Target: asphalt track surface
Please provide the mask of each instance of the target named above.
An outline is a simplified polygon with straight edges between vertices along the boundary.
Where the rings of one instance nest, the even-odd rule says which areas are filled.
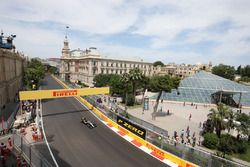
[[[49,144],[57,162],[60,167],[67,167],[71,166],[78,167],[156,167],[167,166],[167,165],[149,155],[132,145],[109,129],[96,118],[81,104],[76,99],[72,98],[63,98],[44,100],[42,101],[44,128]],[[42,84],[42,89],[63,89],[51,76],[46,76]],[[79,119],[83,116],[96,123],[98,127],[91,129],[81,123]],[[46,157],[50,155],[47,154]]]

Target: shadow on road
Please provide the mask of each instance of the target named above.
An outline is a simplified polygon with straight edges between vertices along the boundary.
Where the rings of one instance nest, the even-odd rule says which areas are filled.
[[[73,110],[75,111],[70,111],[55,113],[47,114],[43,114],[43,117],[55,116],[59,115],[70,114],[74,113],[85,112],[89,110]]]
[[[45,159],[53,166],[55,166],[55,164],[48,149],[47,145],[43,144],[38,144],[40,145],[35,145],[36,150],[39,150],[40,154],[42,154]],[[53,147],[50,146],[52,152],[59,166],[68,167],[72,166],[71,165],[61,158],[59,155],[60,152]]]

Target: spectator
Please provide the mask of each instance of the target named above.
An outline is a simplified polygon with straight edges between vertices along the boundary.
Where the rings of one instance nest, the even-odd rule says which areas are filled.
[[[181,138],[185,137],[184,136],[184,129],[182,129],[181,134]]]
[[[190,122],[192,116],[190,112],[189,119]]]
[[[177,136],[177,132],[175,130],[174,132],[174,138],[178,137]]]
[[[190,136],[190,132],[189,125],[186,131],[186,134],[188,138]]]

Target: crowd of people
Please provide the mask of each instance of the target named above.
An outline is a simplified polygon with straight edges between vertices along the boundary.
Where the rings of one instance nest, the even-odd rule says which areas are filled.
[[[34,119],[36,115],[36,105],[37,101],[35,100],[23,100],[22,103],[22,112],[26,114],[26,121],[27,123],[31,123]]]
[[[179,134],[178,133],[177,131],[174,131],[174,133],[171,139],[169,135],[167,137],[167,142],[175,145],[175,146],[179,143],[187,145],[192,145],[194,147],[196,144],[201,145],[201,138],[200,134],[197,140],[197,136],[195,132],[192,133],[192,135],[191,135],[191,131],[189,126],[188,125],[185,131],[183,128]]]

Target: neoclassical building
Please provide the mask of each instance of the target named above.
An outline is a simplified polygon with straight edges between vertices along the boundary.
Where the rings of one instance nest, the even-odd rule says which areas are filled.
[[[123,60],[103,58],[98,51],[97,48],[91,47],[89,49],[83,50],[78,49],[76,50],[70,50],[69,45],[67,38],[64,41],[64,46],[62,50],[61,62],[60,73],[60,77],[64,80],[68,80],[72,82],[80,81],[90,86],[94,85],[93,84],[93,79],[96,75],[101,74],[119,74],[128,73],[130,69],[137,67],[147,76],[150,76],[154,74],[153,69],[153,63],[149,63],[145,62]]]
[[[93,79],[96,75],[101,74],[119,74],[128,73],[130,69],[137,67],[147,76],[158,75],[166,75],[177,76],[181,78],[185,78],[191,76],[195,74],[201,70],[211,71],[212,67],[212,63],[206,64],[189,65],[185,64],[175,64],[173,63],[164,65],[163,67],[159,66],[154,67],[152,63],[145,62],[141,61],[133,61],[113,59],[103,58],[98,51],[97,48],[91,47],[89,49],[83,50],[78,49],[76,50],[70,50],[69,45],[67,38],[64,41],[64,46],[62,50],[61,62],[60,71],[60,77],[64,80],[68,80],[72,82],[80,81],[90,86],[94,85],[93,84]]]

